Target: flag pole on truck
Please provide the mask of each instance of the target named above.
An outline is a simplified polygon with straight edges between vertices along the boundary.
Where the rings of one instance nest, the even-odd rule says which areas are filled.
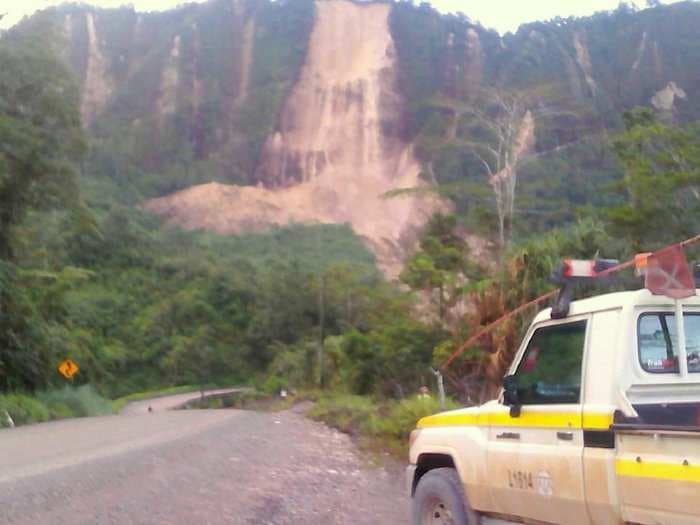
[[[564,315],[572,292],[572,282],[578,279],[596,279],[606,277],[622,270],[635,267],[639,275],[645,276],[645,286],[655,295],[667,295],[675,299],[677,332],[679,339],[679,352],[682,351],[684,359],[679,356],[679,362],[684,361],[680,368],[687,376],[687,362],[681,299],[692,296],[696,294],[695,278],[688,266],[683,249],[700,242],[700,233],[679,243],[670,245],[653,253],[639,254],[627,261],[620,263],[610,260],[589,261],[565,260],[558,277],[565,283],[562,287],[551,291],[523,304],[477,331],[456,349],[437,369],[445,373],[450,364],[467,349],[504,322],[549,299],[556,298],[553,310],[554,315]]]
[[[681,377],[688,377],[688,367],[684,317],[682,299],[696,295],[696,288],[695,279],[689,267],[681,244],[674,244],[652,254],[641,254],[638,258],[638,274],[643,274],[645,279],[645,287],[656,295],[665,295],[674,299],[678,355],[678,367]]]

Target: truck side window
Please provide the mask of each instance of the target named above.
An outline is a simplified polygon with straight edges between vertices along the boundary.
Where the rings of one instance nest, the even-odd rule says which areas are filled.
[[[658,312],[641,314],[638,321],[638,343],[640,364],[646,372],[657,374],[670,373],[679,373],[677,350],[677,339],[675,315],[671,313]],[[685,313],[684,317],[688,371],[692,373],[700,373],[700,314],[691,314]]]
[[[534,333],[516,372],[519,400],[523,405],[534,404],[571,404],[580,402],[580,396],[582,373],[582,364],[587,321],[579,321],[571,323],[538,328]]]

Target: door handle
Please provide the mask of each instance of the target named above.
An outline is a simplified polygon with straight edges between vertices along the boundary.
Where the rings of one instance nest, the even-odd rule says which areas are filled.
[[[557,437],[559,440],[568,441],[573,441],[573,437],[574,437],[572,432],[557,432]]]
[[[518,433],[509,432],[505,432],[497,435],[497,439],[502,439],[519,440],[520,438],[520,434]]]

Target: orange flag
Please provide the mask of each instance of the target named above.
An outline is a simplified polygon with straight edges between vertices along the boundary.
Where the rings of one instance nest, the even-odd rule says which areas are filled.
[[[645,281],[645,287],[656,295],[665,295],[677,299],[687,298],[696,295],[694,279],[686,259],[682,246],[678,243],[657,251],[648,257]]]

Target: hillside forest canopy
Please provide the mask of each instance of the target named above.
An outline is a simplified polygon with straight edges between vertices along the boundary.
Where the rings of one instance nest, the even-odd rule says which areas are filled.
[[[441,17],[429,7],[403,2],[394,6],[392,21],[409,110],[404,132],[415,141],[427,176],[435,174],[433,190],[452,199],[453,211],[435,215],[427,224],[398,281],[392,283],[377,271],[372,254],[347,225],[287,225],[264,233],[227,236],[167,227],[139,206],[145,198],[204,180],[214,180],[221,175],[205,158],[181,146],[181,129],[159,144],[159,155],[181,154],[177,165],[143,164],[126,142],[140,140],[107,120],[88,130],[81,123],[79,82],[55,48],[55,26],[42,16],[0,36],[0,391],[32,393],[65,385],[55,366],[67,356],[81,365],[74,386],[89,385],[110,399],[137,391],[187,384],[251,384],[270,392],[315,387],[382,398],[404,398],[434,381],[431,371],[470,334],[519,304],[551,288],[548,276],[561,257],[630,257],[636,250],[657,248],[700,231],[700,116],[691,110],[684,118],[674,118],[647,105],[605,115],[611,121],[564,144],[546,145],[564,136],[537,137],[548,148],[519,167],[522,186],[514,190],[514,204],[499,209],[483,172],[473,169],[491,139],[487,128],[478,128],[476,106],[509,108],[519,120],[525,117],[517,105],[539,88],[533,79],[520,77],[521,94],[515,93],[514,70],[491,72],[514,89],[495,100],[486,92],[451,86],[434,69],[448,53],[434,34],[472,23],[457,16]],[[253,83],[261,89],[260,99],[237,116],[251,126],[241,150],[236,181],[249,184],[257,149],[274,124],[275,112],[302,60],[312,3],[301,0],[263,6],[262,21],[270,26],[254,56]],[[478,402],[494,395],[528,320],[526,316],[502,327],[455,360],[450,393],[466,402]],[[615,31],[630,16],[664,16],[657,8],[636,15],[623,9],[596,20],[607,31]],[[553,41],[572,26],[590,26],[595,22],[587,18],[538,28]],[[479,232],[488,242],[487,255],[474,253],[463,232]],[[212,102],[211,120],[201,120],[200,137],[216,132],[216,102]],[[551,116],[558,129],[565,129],[564,104]],[[575,126],[582,127],[591,108],[578,109]],[[492,158],[479,169],[496,171],[500,158]],[[473,130],[481,145],[459,135]],[[556,74],[532,67],[528,74]],[[443,132],[456,124],[456,135]],[[505,39],[526,38],[520,32]]]

